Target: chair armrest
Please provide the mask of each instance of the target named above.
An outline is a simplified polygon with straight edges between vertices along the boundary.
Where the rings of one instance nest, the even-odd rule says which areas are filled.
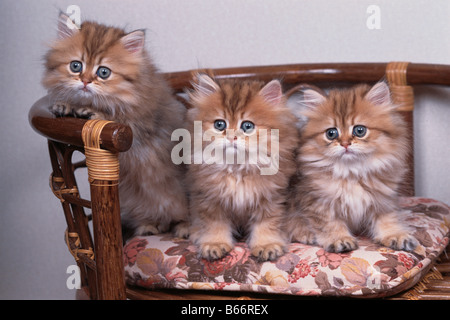
[[[60,197],[68,226],[68,235],[76,238],[75,246],[78,251],[84,250],[90,252],[88,264],[78,259],[78,252],[74,257],[82,271],[84,285],[88,284],[90,297],[94,299],[126,299],[125,283],[123,271],[123,241],[121,229],[120,209],[118,183],[118,153],[126,151],[131,147],[133,138],[130,126],[112,122],[90,120],[68,117],[57,117],[49,110],[50,102],[48,97],[43,97],[34,104],[29,113],[29,122],[34,129],[49,140],[49,148],[53,171],[51,179],[52,190],[62,193],[66,192],[73,193],[72,199]],[[71,156],[75,148],[84,149],[86,157],[90,187],[91,201],[80,199],[74,174],[75,167],[72,163]],[[84,211],[82,207],[90,207],[92,211],[92,222],[94,238],[93,244]],[[107,163],[106,170],[104,164]]]
[[[78,118],[66,117],[57,117],[49,110],[50,102],[47,95],[35,103],[30,110],[29,115],[29,121],[34,130],[48,139],[81,147],[83,147],[82,132],[83,127],[87,120]],[[101,136],[101,148],[114,152],[122,152],[126,151],[131,147],[133,137],[131,128],[129,126],[117,123],[109,123],[103,128]]]

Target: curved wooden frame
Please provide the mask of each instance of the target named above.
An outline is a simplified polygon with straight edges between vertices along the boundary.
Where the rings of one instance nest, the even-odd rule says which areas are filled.
[[[204,293],[193,294],[185,292],[171,295],[165,292],[126,288],[123,271],[122,258],[122,235],[118,224],[120,217],[117,187],[112,187],[113,183],[106,181],[91,186],[91,201],[79,198],[74,172],[77,168],[86,166],[84,161],[73,164],[71,158],[74,151],[84,152],[82,133],[87,121],[79,118],[56,118],[48,109],[48,99],[44,97],[35,103],[29,113],[30,124],[37,132],[48,139],[50,156],[53,169],[50,183],[52,190],[61,201],[68,226],[66,237],[68,245],[82,271],[82,284],[91,299],[109,299],[144,298],[154,299],[158,297],[166,298],[173,297],[180,298],[184,295],[191,299],[197,296],[201,298],[209,297],[220,298],[215,293],[209,296]],[[387,70],[394,68],[395,76],[387,76],[390,86],[412,94],[411,85],[428,84],[450,86],[450,65],[443,65],[404,63],[322,63],[320,64],[304,64],[195,70],[165,74],[175,92],[179,93],[191,86],[191,81],[195,73],[202,72],[212,74],[217,78],[257,79],[264,81],[280,79],[286,87],[299,83],[323,84],[338,83],[372,83],[386,78]],[[99,147],[112,153],[125,152],[132,146],[132,133],[130,127],[116,123],[107,123],[98,134]],[[414,191],[412,152],[409,159],[410,177],[405,181],[404,194],[413,195]],[[405,102],[399,98],[400,103],[409,104],[402,113],[412,129],[413,101]],[[91,208],[95,241],[92,240],[88,226],[89,217],[84,212],[84,208]],[[443,270],[450,270],[448,258]],[[447,292],[450,297],[450,290],[447,285]]]
[[[217,79],[224,78],[253,79],[265,81],[269,81],[273,79],[281,79],[284,84],[301,83],[301,82],[321,84],[322,83],[358,83],[363,82],[365,83],[376,82],[385,77],[387,67],[389,63],[320,63],[318,64],[293,64],[287,65],[244,67],[213,69],[202,69],[187,71],[167,73],[167,77],[172,87],[177,91],[181,91],[188,86],[193,74],[197,72],[212,73]],[[450,85],[450,65],[408,63],[406,78],[408,85],[430,84],[437,85]]]

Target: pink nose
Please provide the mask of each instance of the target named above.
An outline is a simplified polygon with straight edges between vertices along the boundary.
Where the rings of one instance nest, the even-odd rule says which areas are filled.
[[[351,144],[350,142],[346,141],[342,141],[341,144],[346,150]]]

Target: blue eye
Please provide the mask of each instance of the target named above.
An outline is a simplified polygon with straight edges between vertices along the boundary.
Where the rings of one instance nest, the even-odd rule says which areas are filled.
[[[214,128],[220,131],[221,131],[225,130],[226,126],[226,122],[223,120],[215,120],[214,124]]]
[[[327,139],[332,140],[336,139],[337,137],[338,139],[339,134],[337,129],[335,128],[331,128],[326,130],[325,134],[327,138]]]
[[[353,135],[357,137],[361,138],[365,136],[367,132],[367,128],[365,126],[359,125],[355,125],[353,129]]]
[[[79,61],[74,61],[70,62],[70,70],[75,73],[80,73],[82,70],[82,63]]]
[[[105,67],[99,67],[97,71],[97,75],[101,78],[103,79],[107,79],[111,74],[111,70],[109,68]]]
[[[251,121],[244,121],[243,123],[242,121],[241,128],[245,133],[249,133],[254,130],[255,126]]]

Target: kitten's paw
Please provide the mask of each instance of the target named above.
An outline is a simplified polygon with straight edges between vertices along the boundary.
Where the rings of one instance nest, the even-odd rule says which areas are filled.
[[[145,225],[144,225],[137,227],[134,234],[137,236],[145,236],[150,235],[159,234],[160,232],[157,227],[151,224],[147,224]]]
[[[328,243],[324,244],[324,249],[329,252],[340,253],[354,250],[358,248],[357,240],[351,236],[347,236],[339,239],[336,239]]]
[[[256,257],[257,257],[259,261],[273,261],[275,260],[284,254],[285,250],[284,251],[284,246],[280,244],[269,244],[267,245],[256,245],[252,248],[251,249],[251,254]]]
[[[293,242],[300,242],[300,243],[312,245],[317,244],[316,238],[314,233],[310,231],[303,228],[301,229],[303,230],[297,230],[292,234],[291,238]]]
[[[384,237],[386,238],[381,239],[380,243],[384,246],[386,246],[396,250],[412,251],[417,247],[419,243],[415,237],[407,233],[400,233],[395,235]]]
[[[100,115],[93,110],[88,107],[84,107],[74,108],[69,104],[64,102],[56,102],[50,107],[50,111],[57,117],[73,117],[85,119],[97,119],[101,118]]]
[[[99,119],[100,117],[96,112],[91,109],[87,107],[82,107],[80,108],[74,109],[73,112],[74,117],[78,118],[87,119]]]
[[[221,258],[228,254],[232,249],[232,245],[231,245],[227,243],[205,243],[200,246],[200,253],[202,258],[209,260],[216,260]]]
[[[307,219],[300,216],[296,216],[287,221],[284,229],[288,232],[288,236],[291,242],[299,242],[305,244],[311,244],[309,245],[317,244],[316,234],[312,230]]]
[[[50,106],[50,111],[57,117],[73,116],[73,110],[71,106],[69,104],[61,102],[57,102]]]
[[[188,222],[181,222],[177,224],[176,224],[174,228],[174,235],[179,238],[185,238],[185,239],[189,238],[190,232],[190,226]]]

